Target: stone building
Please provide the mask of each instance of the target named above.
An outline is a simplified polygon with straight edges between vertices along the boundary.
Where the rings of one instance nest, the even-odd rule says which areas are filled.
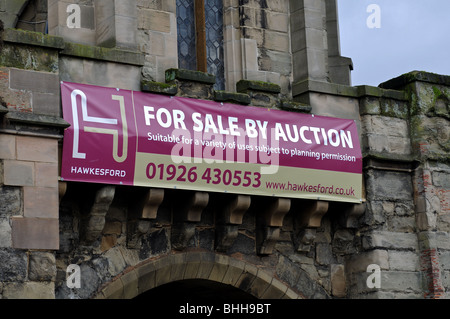
[[[450,213],[449,120],[450,76],[413,71],[375,86],[351,86],[352,61],[340,54],[336,0],[216,0],[212,1],[186,0],[2,0],[0,4],[0,19],[3,23],[0,40],[0,294],[1,298],[131,298],[170,293],[192,294],[196,291],[205,291],[214,296],[301,299],[330,298],[447,298],[450,287]],[[360,203],[316,199],[302,199],[177,189],[76,182],[61,179],[63,135],[70,125],[62,116],[60,81],[195,99],[282,110],[289,114],[309,114],[354,120],[358,128],[363,160],[362,197]],[[79,268],[80,287],[69,285],[72,266]]]

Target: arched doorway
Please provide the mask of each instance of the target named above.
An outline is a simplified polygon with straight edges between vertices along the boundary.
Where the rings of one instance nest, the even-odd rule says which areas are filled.
[[[143,298],[150,296],[162,297],[165,293],[173,299],[175,294],[182,296],[189,292],[191,298],[206,298],[208,292],[212,292],[210,297],[224,296],[228,299],[249,299],[253,298],[274,299],[296,299],[301,297],[288,286],[262,269],[250,263],[225,255],[205,251],[201,252],[197,251],[171,254],[154,259],[150,259],[132,267],[126,269],[101,288],[93,298],[105,299],[120,299]]]
[[[150,300],[154,301],[159,300],[163,301],[168,300],[188,301],[189,302],[195,301],[210,302],[222,302],[230,300],[257,300],[256,297],[238,288],[221,283],[203,279],[186,279],[188,280],[175,281],[149,290],[135,297],[135,299],[142,300]]]

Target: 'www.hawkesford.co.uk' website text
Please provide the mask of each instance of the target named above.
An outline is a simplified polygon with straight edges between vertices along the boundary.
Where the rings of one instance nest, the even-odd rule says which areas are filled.
[[[266,188],[269,189],[287,191],[291,191],[304,192],[324,194],[331,194],[351,196],[355,196],[355,189],[352,187],[348,188],[336,187],[334,185],[330,186],[327,186],[319,184],[314,185],[305,183],[301,184],[293,183],[289,182],[285,183],[279,182],[266,182]]]

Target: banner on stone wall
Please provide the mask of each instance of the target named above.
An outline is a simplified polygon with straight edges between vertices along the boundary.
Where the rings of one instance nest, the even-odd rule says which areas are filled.
[[[223,192],[256,195],[352,202],[360,202],[362,194],[362,159],[356,123],[352,120],[333,118],[250,106],[246,106],[180,97],[176,97],[66,82],[61,82],[63,118],[72,125],[64,133],[61,175],[62,180],[72,181]]]

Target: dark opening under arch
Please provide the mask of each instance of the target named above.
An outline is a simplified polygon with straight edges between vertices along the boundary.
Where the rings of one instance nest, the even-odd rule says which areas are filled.
[[[256,297],[238,288],[225,284],[209,280],[201,279],[186,279],[165,284],[149,290],[135,297],[135,299],[141,300],[145,299],[152,300],[167,300],[188,301],[217,302],[233,300],[257,300]]]

